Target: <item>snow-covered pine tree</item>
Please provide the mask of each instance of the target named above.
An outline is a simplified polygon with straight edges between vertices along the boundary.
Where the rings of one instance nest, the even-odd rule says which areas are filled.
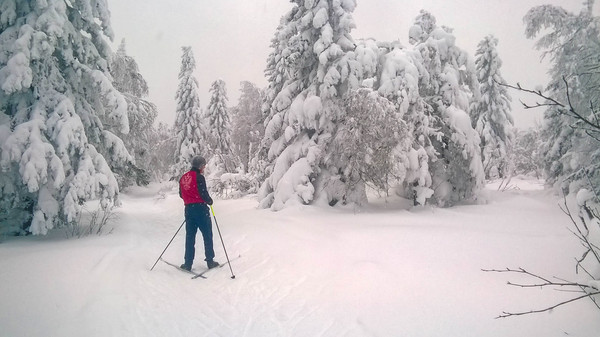
[[[126,99],[112,86],[107,64],[111,53],[107,40],[113,37],[106,0],[85,0],[73,1],[51,0],[43,1],[5,0],[0,2],[0,163],[2,170],[0,177],[0,232],[12,234],[46,234],[49,229],[77,221],[83,204],[87,200],[99,198],[103,207],[109,207],[118,200],[119,190],[115,177],[110,168],[122,165],[131,159],[122,141],[111,130],[116,130],[125,135],[129,130]]]
[[[269,65],[282,65],[270,74],[277,75],[277,82],[268,84],[267,99],[274,97],[270,107],[263,144],[268,148],[266,172],[271,172],[261,187],[259,194],[262,206],[277,210],[292,204],[308,204],[317,199],[333,204],[342,199],[348,187],[339,183],[341,169],[327,160],[331,139],[335,131],[336,120],[342,112],[341,97],[350,89],[358,87],[359,65],[354,60],[354,43],[349,31],[356,26],[351,14],[356,6],[356,0],[293,0],[294,7],[284,18],[276,33],[276,38],[286,37],[288,41],[273,43],[280,48],[283,59]]]
[[[485,37],[478,45],[475,58],[477,76],[480,86],[481,99],[473,101],[471,109],[471,117],[474,128],[479,133],[481,140],[481,148],[484,171],[486,179],[505,178],[510,174],[510,158],[514,140],[514,124],[511,112],[511,99],[506,87],[500,84],[505,83],[500,71],[502,63],[497,51],[498,39],[491,35]]]
[[[125,144],[130,153],[134,156],[135,164],[131,163],[123,170],[117,171],[118,175],[119,184],[121,188],[134,184],[141,185],[148,185],[150,177],[148,171],[152,155],[149,151],[151,145],[150,140],[154,121],[158,114],[156,106],[145,99],[148,95],[148,88],[147,83],[139,71],[137,63],[131,56],[127,55],[126,51],[125,40],[122,40],[117,52],[111,59],[110,66],[110,72],[113,78],[113,86],[123,94],[127,103],[130,127],[129,134],[118,134]]]
[[[191,159],[197,155],[206,155],[206,132],[202,123],[201,110],[198,89],[198,83],[193,73],[196,67],[195,61],[191,47],[182,47],[182,61],[179,76],[179,85],[176,94],[176,116],[173,131],[176,135],[176,150],[174,158],[174,163],[171,167],[171,179],[177,179],[191,168]]]
[[[478,99],[479,95],[475,67],[468,54],[457,46],[451,28],[437,26],[435,17],[428,12],[421,10],[409,32],[409,40],[420,58],[417,63],[422,65],[419,84],[420,93],[435,119],[432,126],[440,131],[441,135],[431,139],[433,147],[437,153],[437,157],[429,163],[434,193],[433,198],[438,205],[449,206],[463,200],[475,199],[478,191],[483,187],[484,177],[478,134],[472,127],[468,111],[471,99]]]
[[[577,185],[600,186],[600,148],[598,144],[598,134],[590,130],[594,129],[580,117],[596,123],[599,117],[597,110],[600,105],[600,93],[597,89],[600,84],[600,73],[598,73],[600,49],[600,18],[593,15],[594,0],[588,0],[579,14],[570,13],[558,6],[545,5],[532,8],[525,16],[527,38],[535,38],[544,33],[536,43],[536,48],[542,50],[545,57],[549,57],[551,62],[550,81],[544,91],[544,95],[562,103],[566,106],[551,106],[544,113],[541,152],[545,163],[544,167],[547,183],[576,194],[579,186],[568,186],[575,181]],[[579,117],[572,112],[579,112]]]

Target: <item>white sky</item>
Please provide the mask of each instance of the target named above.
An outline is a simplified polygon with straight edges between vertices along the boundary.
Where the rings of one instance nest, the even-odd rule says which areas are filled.
[[[134,57],[151,90],[149,100],[156,104],[159,110],[158,120],[172,125],[175,117],[175,93],[177,88],[182,46],[192,46],[197,65],[196,76],[199,83],[201,105],[205,107],[209,104],[209,87],[213,81],[220,78],[226,82],[230,105],[235,105],[239,96],[240,81],[248,80],[263,88],[267,84],[264,74],[270,43],[280,19],[291,7],[291,2],[282,0],[108,0],[115,37],[115,51],[122,38],[126,40],[128,54]],[[437,24],[454,28],[457,45],[474,57],[477,43],[488,34],[494,34],[499,40],[499,55],[503,61],[502,74],[506,81],[513,84],[519,81],[523,86],[534,87],[547,81],[546,71],[547,65],[540,64],[540,53],[533,49],[533,41],[525,39],[522,18],[531,7],[543,4],[554,4],[578,13],[582,7],[583,0],[358,0],[354,16],[357,28],[351,33],[355,39],[372,37],[380,41],[400,40],[403,44],[408,45],[408,30],[421,9],[429,10],[437,18]],[[515,124],[520,127],[528,127],[541,118],[541,111],[523,111],[519,102],[520,97],[531,102],[533,98],[512,91]]]

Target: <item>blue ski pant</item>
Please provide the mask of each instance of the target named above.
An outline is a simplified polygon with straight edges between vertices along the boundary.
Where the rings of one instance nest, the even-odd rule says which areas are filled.
[[[184,258],[185,264],[191,266],[195,256],[195,245],[197,230],[200,230],[203,238],[205,255],[205,261],[213,260],[215,255],[213,247],[213,242],[212,223],[211,223],[209,207],[204,203],[197,203],[195,204],[189,204],[185,206],[186,233],[185,252]]]

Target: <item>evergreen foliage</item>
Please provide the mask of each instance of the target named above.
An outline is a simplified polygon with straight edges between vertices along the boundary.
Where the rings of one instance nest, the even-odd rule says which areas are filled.
[[[99,197],[102,207],[107,208],[118,202],[119,188],[111,168],[123,167],[132,160],[122,141],[115,133],[127,134],[129,130],[126,100],[112,84],[108,68],[111,51],[107,41],[113,37],[106,0],[61,1],[57,0],[37,1],[8,0],[0,2],[0,161],[2,171],[0,178],[0,232],[16,234],[45,234],[50,229],[77,221],[84,202]]]
[[[155,105],[145,99],[148,95],[148,87],[146,81],[140,73],[136,61],[126,54],[125,40],[122,40],[117,52],[111,59],[110,66],[110,72],[113,78],[113,86],[122,93],[127,103],[128,119],[131,127],[128,134],[119,135],[130,153],[134,156],[135,164],[131,163],[125,169],[118,171],[119,185],[122,189],[132,184],[141,185],[147,185],[150,179],[149,170],[152,155],[149,151],[152,131],[154,132],[153,125],[158,113]]]
[[[236,165],[233,159],[231,141],[231,123],[229,115],[229,109],[227,105],[228,100],[225,83],[224,81],[219,79],[213,82],[210,89],[211,96],[208,108],[205,116],[210,156],[218,161],[219,171],[228,172],[235,172]]]
[[[420,56],[418,61],[420,65],[419,92],[432,116],[431,125],[441,133],[434,138],[430,139],[436,154],[436,158],[431,158],[429,166],[432,178],[433,198],[438,205],[449,206],[461,201],[475,199],[484,182],[484,176],[479,145],[480,141],[477,133],[472,127],[468,109],[473,100],[479,100],[479,91],[475,67],[468,54],[457,46],[451,28],[437,26],[435,17],[431,13],[421,10],[409,32],[410,41]]]
[[[236,193],[231,194],[233,188],[236,192],[241,185],[245,191],[249,185],[242,174],[235,174],[234,178],[230,175],[238,171],[238,164],[235,155],[232,150],[231,139],[231,123],[229,115],[229,109],[227,105],[228,100],[225,83],[224,81],[219,79],[213,82],[210,89],[211,95],[210,101],[204,118],[206,123],[208,146],[208,157],[210,158],[207,165],[207,181],[209,189],[216,195],[223,197],[233,197],[239,195]],[[241,179],[242,183],[238,184]]]
[[[502,63],[497,51],[498,39],[492,36],[486,36],[478,45],[476,60],[477,77],[480,84],[481,99],[474,102],[471,112],[474,127],[481,137],[481,147],[484,170],[486,179],[505,178],[510,175],[510,159],[514,138],[514,122],[510,112],[511,108],[510,104],[511,100],[506,87],[501,84],[506,83],[501,75],[500,70]]]
[[[479,88],[474,64],[467,54],[456,46],[451,29],[437,26],[434,17],[425,11],[421,12],[410,31],[411,49],[404,48],[399,42],[381,43],[371,39],[355,42],[349,33],[354,26],[351,14],[356,1],[322,1],[297,1],[295,7],[283,17],[272,41],[273,51],[268,60],[266,73],[269,80],[263,112],[266,117],[266,127],[257,166],[263,169],[266,177],[259,193],[261,205],[275,210],[298,203],[307,204],[320,200],[329,204],[364,202],[364,182],[386,192],[393,190],[422,204],[430,198],[439,205],[451,205],[464,200],[475,200],[484,180],[478,134],[472,127],[469,115],[471,102],[479,100]],[[372,160],[381,164],[376,171],[372,165],[369,177],[355,168]],[[374,138],[368,134],[374,120],[389,122]],[[358,151],[360,155],[351,156],[349,148]],[[391,108],[396,122],[390,124]],[[358,105],[357,97],[366,100]],[[364,130],[366,134],[358,134],[355,130]],[[374,109],[372,116],[367,113],[368,109]],[[381,152],[368,153],[381,147]],[[372,92],[378,93],[381,97],[373,97]],[[360,144],[369,138],[370,144]],[[376,153],[378,158],[368,157]]]
[[[182,47],[182,61],[179,76],[179,85],[176,94],[176,117],[173,129],[176,136],[176,144],[174,162],[170,171],[171,179],[177,179],[191,168],[191,160],[194,156],[204,154],[208,150],[206,146],[206,132],[205,127],[202,122],[201,110],[198,89],[198,83],[193,73],[196,67],[195,61],[191,47]]]
[[[341,98],[347,90],[358,87],[358,66],[353,60],[354,43],[349,31],[354,28],[352,13],[357,3],[353,0],[336,1],[328,0],[310,1],[294,0],[294,7],[283,19],[275,35],[274,43],[280,56],[271,54],[268,63],[267,74],[271,80],[265,96],[270,103],[263,145],[267,149],[265,171],[270,173],[262,186],[259,195],[262,207],[270,207],[275,210],[297,203],[308,204],[319,198],[330,203],[339,193],[337,181],[340,169],[325,161],[341,110]],[[335,190],[329,190],[333,185]]]

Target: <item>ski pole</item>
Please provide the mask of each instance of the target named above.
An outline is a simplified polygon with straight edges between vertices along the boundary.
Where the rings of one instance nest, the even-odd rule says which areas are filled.
[[[227,253],[223,239],[221,233],[220,229],[217,222],[217,219],[214,212],[212,205],[210,205],[210,208],[213,215],[214,221],[215,219],[215,224],[217,228],[219,236],[223,246],[227,261],[227,263],[232,274],[231,279],[235,279],[235,276]]]
[[[160,260],[162,256],[174,239],[183,226],[185,222],[185,220],[184,220],[174,235],[158,258],[150,270],[152,271],[155,266],[159,260]]]

